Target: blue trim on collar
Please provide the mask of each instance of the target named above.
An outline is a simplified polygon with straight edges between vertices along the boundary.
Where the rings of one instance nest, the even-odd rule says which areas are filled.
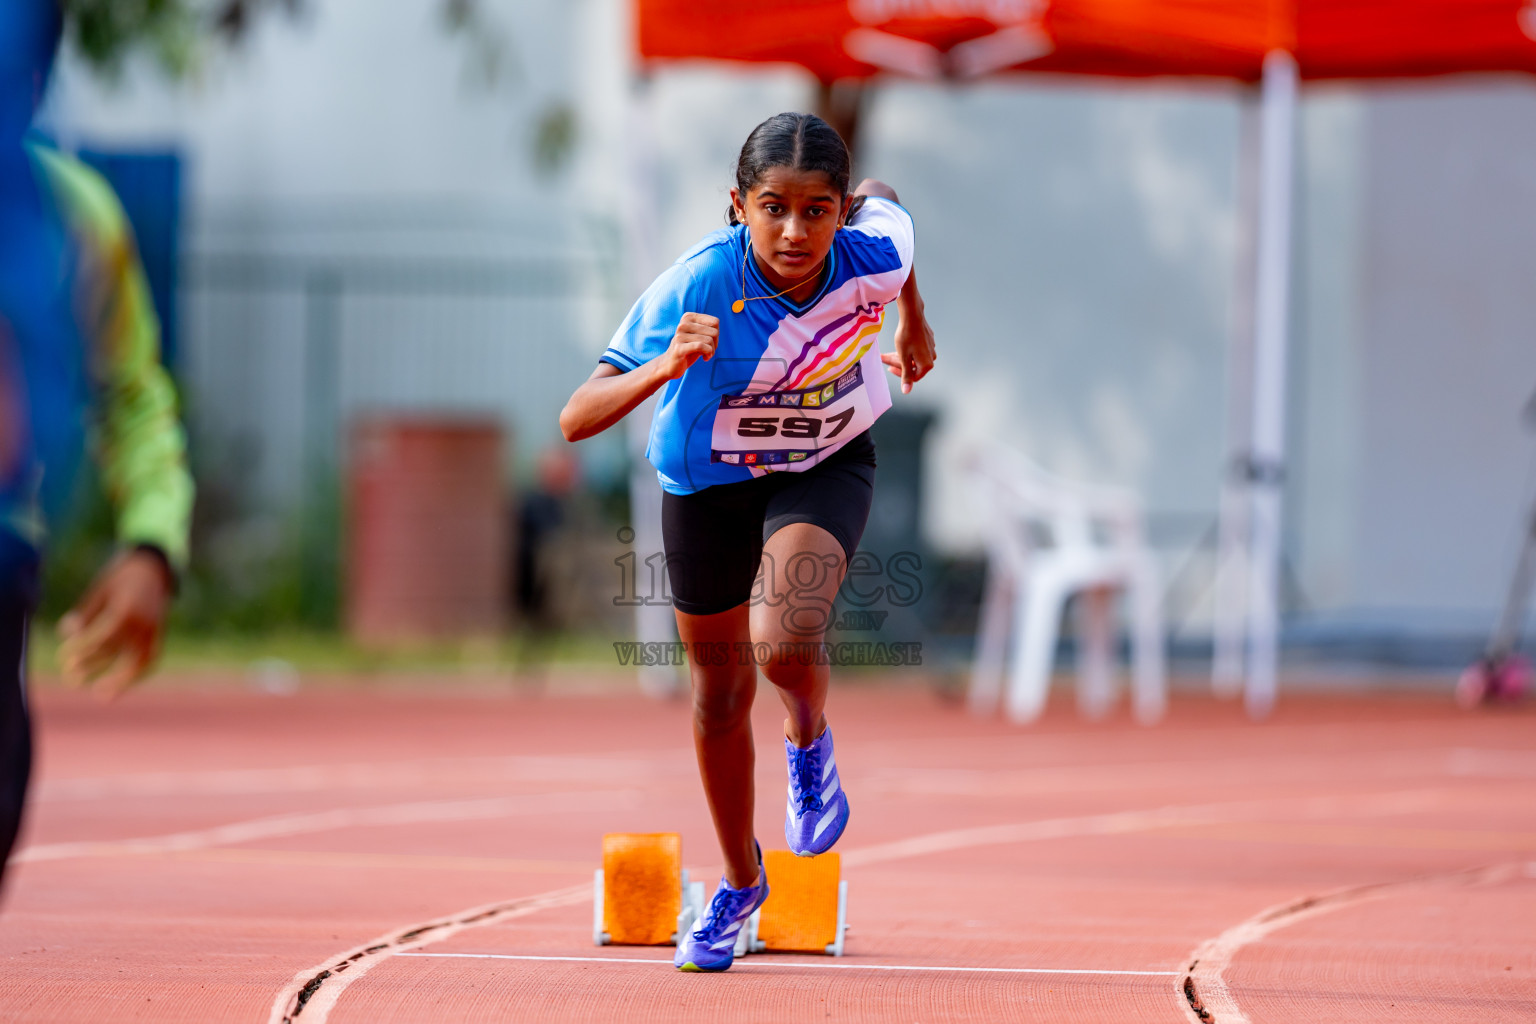
[[[743,261],[751,269],[752,277],[762,290],[762,300],[771,297],[792,315],[798,318],[811,311],[830,291],[838,271],[836,246],[835,242],[829,251],[822,275],[822,284],[805,304],[796,304],[786,296],[774,296],[775,289],[764,278],[754,256]],[[743,249],[750,250],[749,234],[744,226],[739,235]]]

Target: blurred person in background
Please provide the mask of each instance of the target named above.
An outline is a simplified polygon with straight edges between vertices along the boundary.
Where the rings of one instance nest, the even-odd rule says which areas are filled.
[[[83,164],[27,134],[62,34],[61,14],[52,0],[6,0],[0,7],[0,871],[16,839],[31,765],[31,729],[25,694],[26,636],[38,596],[45,524],[61,514],[75,484],[75,468],[87,439],[116,512],[120,549],[59,627],[61,668],[67,681],[113,697],[144,676],[158,653],[171,599],[186,558],[193,489],[172,384],[160,362],[159,326],[127,219],[110,185]]]
[[[572,452],[552,447],[540,454],[537,465],[537,482],[519,503],[515,534],[517,538],[512,590],[519,614],[527,624],[536,628],[547,628],[559,621],[552,606],[553,560],[551,554],[552,543],[570,518],[570,502],[580,480],[580,464]]]

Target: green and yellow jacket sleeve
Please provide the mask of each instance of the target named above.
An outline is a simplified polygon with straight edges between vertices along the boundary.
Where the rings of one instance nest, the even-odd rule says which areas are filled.
[[[162,550],[178,572],[186,567],[194,486],[186,464],[185,436],[178,418],[175,388],[160,359],[160,327],[129,223],[111,187],[97,173],[78,160],[43,146],[34,146],[32,154],[80,252],[77,309],[94,387],[92,446],[108,496],[117,512],[117,538],[125,545],[150,544]]]

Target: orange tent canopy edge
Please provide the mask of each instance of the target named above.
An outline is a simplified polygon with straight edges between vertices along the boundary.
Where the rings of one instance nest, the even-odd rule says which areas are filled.
[[[825,81],[893,73],[923,78],[971,79],[997,73],[1036,72],[1117,76],[1182,75],[1258,81],[1265,53],[1278,48],[1293,53],[1303,79],[1413,77],[1469,72],[1536,72],[1536,0],[636,0],[639,56],[649,60],[705,59],[798,64]]]

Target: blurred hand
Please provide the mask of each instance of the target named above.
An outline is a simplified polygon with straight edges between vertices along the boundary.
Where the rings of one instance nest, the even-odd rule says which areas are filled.
[[[59,621],[59,658],[65,682],[73,687],[87,687],[108,700],[121,694],[147,673],[159,654],[174,584],[162,560],[151,552],[136,550],[121,553],[104,567],[80,602]]]

